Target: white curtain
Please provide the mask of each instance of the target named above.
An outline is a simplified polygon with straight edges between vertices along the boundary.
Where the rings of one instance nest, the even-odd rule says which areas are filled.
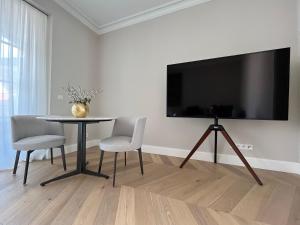
[[[48,83],[46,59],[47,59],[47,16],[22,0],[0,0],[0,169],[12,168],[16,152],[12,149],[11,138],[10,115],[25,114],[34,115],[47,113],[48,99]]]

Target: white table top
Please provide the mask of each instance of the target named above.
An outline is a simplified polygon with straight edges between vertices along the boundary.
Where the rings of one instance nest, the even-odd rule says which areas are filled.
[[[52,115],[48,116],[41,116],[36,118],[39,119],[50,121],[75,121],[73,122],[80,121],[110,121],[115,119],[116,118],[108,117],[91,117],[81,118],[77,118],[70,116],[57,116]]]

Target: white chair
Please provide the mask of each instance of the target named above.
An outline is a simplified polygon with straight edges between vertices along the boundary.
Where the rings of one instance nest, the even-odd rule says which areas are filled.
[[[66,171],[66,166],[64,146],[65,141],[63,125],[59,123],[48,122],[43,120],[38,119],[34,116],[21,115],[19,116],[11,116],[12,140],[12,144],[15,150],[17,150],[13,174],[16,174],[17,169],[19,160],[20,152],[25,150],[27,153],[25,169],[23,184],[26,184],[28,169],[29,165],[30,155],[33,151],[41,149],[46,149],[50,148],[51,158],[51,164],[53,164],[53,148],[57,147],[61,149],[62,158],[64,170]]]
[[[111,152],[115,152],[114,161],[113,187],[115,185],[116,165],[117,161],[117,157],[118,153],[125,152],[125,167],[126,165],[126,152],[131,151],[138,151],[140,166],[142,175],[144,174],[143,167],[142,153],[141,148],[143,140],[145,126],[146,122],[146,118],[130,118],[122,117],[116,119],[114,125],[112,135],[111,137],[101,140],[99,145],[101,153],[100,156],[100,160],[98,173],[100,174],[104,155],[104,151]]]

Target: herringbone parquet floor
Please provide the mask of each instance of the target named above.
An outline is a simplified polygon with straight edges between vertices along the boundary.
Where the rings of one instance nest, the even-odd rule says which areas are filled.
[[[50,161],[38,161],[30,164],[27,187],[22,185],[24,164],[20,166],[16,176],[12,176],[11,171],[0,172],[0,225],[6,225],[76,225],[102,224],[109,225],[182,225],[256,225],[260,224],[279,225],[300,225],[300,176],[284,173],[260,170],[255,170],[263,180],[264,186],[258,186],[253,179],[244,168],[192,160],[182,169],[177,168],[183,159],[172,157],[144,154],[145,175],[141,176],[136,152],[129,152],[126,168],[122,156],[118,159],[117,187],[112,189],[112,181],[99,178],[81,175],[40,187],[39,182],[63,173],[60,158],[55,159],[54,165],[50,165]],[[88,150],[89,169],[97,170],[99,155],[97,147]],[[111,175],[113,167],[113,158],[111,154],[107,154],[104,159],[103,172]],[[68,171],[75,167],[76,156],[72,153],[67,156]]]

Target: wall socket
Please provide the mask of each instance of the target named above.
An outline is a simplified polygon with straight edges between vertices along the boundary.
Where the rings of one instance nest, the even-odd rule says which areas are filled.
[[[63,100],[64,98],[64,96],[62,95],[57,95],[57,99],[59,100]]]
[[[249,144],[236,144],[237,147],[242,151],[253,151],[253,145]]]

